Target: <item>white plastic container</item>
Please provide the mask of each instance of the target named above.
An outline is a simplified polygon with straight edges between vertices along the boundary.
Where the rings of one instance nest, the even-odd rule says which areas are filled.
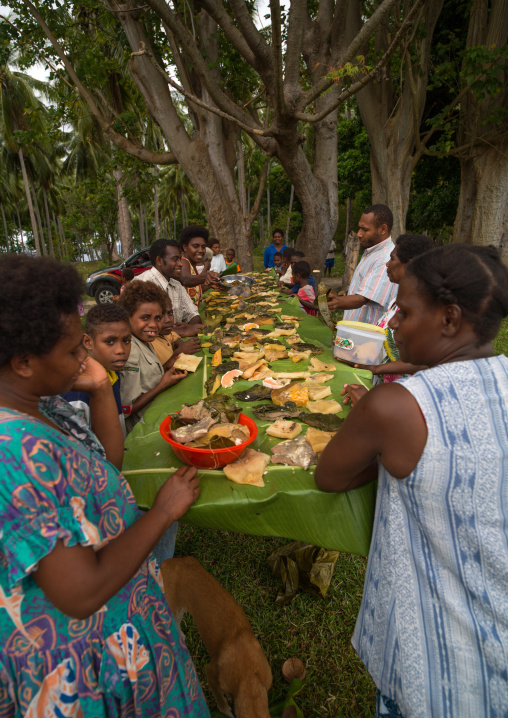
[[[337,334],[334,343],[334,355],[336,360],[365,365],[376,365],[381,364],[385,354],[384,343],[386,339],[385,330],[374,325],[361,322],[343,321],[337,322]]]

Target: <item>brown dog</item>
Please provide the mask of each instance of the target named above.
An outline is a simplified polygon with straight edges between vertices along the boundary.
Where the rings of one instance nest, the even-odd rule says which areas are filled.
[[[268,700],[267,693],[272,683],[272,673],[267,660],[243,610],[233,597],[191,556],[165,560],[161,566],[166,598],[178,626],[185,612],[190,613],[210,656],[210,663],[206,666],[207,679],[220,711],[230,718],[234,718],[225,695],[233,696],[236,718],[269,718]]]

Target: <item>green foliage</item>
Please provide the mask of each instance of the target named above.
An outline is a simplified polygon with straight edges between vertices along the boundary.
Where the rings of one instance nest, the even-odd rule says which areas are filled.
[[[440,158],[425,156],[420,159],[417,172],[413,173],[408,215],[406,223],[408,231],[421,232],[425,231],[437,238],[445,240],[450,237],[457,209],[460,187],[460,166],[458,160],[454,158]]]
[[[350,119],[340,119],[338,125],[338,155],[337,159],[339,203],[343,203],[348,198],[354,198],[358,193],[360,202],[364,205],[370,204],[371,183],[370,166],[370,142],[358,114]]]

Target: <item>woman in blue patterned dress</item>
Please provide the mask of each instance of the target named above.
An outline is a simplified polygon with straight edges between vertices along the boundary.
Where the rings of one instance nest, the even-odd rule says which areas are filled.
[[[390,322],[402,361],[430,367],[396,383],[380,385],[361,398],[321,456],[315,475],[318,486],[327,491],[347,491],[378,477],[376,514],[362,603],[352,642],[378,688],[377,715],[410,718],[481,718],[508,716],[508,357],[494,355],[492,343],[508,310],[508,274],[495,248],[453,245],[432,250],[412,260],[399,286],[398,310]]]
[[[74,269],[44,258],[8,255],[1,258],[2,282],[0,289],[0,563],[0,718],[61,716],[79,718],[140,717],[209,717],[190,655],[166,605],[158,566],[150,552],[167,528],[186,511],[200,493],[195,471],[186,466],[173,474],[159,492],[152,509],[142,515],[125,480],[109,459],[118,458],[118,447],[107,441],[106,423],[115,419],[114,398],[103,367],[86,358],[77,306],[82,283]],[[91,393],[91,412],[103,405],[96,422],[108,450],[107,455],[97,439],[63,399],[54,396],[76,386]]]

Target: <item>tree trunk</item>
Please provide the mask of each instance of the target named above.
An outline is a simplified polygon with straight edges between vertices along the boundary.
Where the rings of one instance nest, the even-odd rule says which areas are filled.
[[[58,255],[60,260],[64,260],[64,252],[63,254],[64,247],[62,244],[59,234],[58,226],[56,216],[54,211],[52,211],[52,215],[53,223],[55,231],[55,243]]]
[[[54,259],[55,255],[52,235],[51,228],[51,224],[48,205],[47,198],[47,194],[44,186],[42,186],[43,195],[46,217],[47,224],[48,230],[48,234],[49,248],[50,254]]]
[[[266,244],[268,245],[270,244],[271,222],[271,217],[270,194],[270,188],[268,183],[266,191],[267,205],[267,239]]]
[[[25,247],[23,237],[23,231],[20,216],[18,204],[16,203],[17,224],[20,236],[20,240],[22,251],[25,252]]]
[[[472,158],[461,160],[461,188],[458,209],[454,227],[453,241],[483,246],[493,245],[499,248],[504,263],[508,265],[508,143],[489,148]]]
[[[3,221],[6,240],[6,246],[7,250],[9,250],[10,240],[7,225],[4,209],[3,202],[0,202],[0,207]]]
[[[47,247],[46,249],[44,234],[40,212],[38,204],[37,199],[33,178],[29,174],[29,179],[33,197],[33,202],[35,210],[35,214],[38,222],[39,234],[41,249],[44,255],[47,255]]]
[[[139,203],[138,217],[140,236],[140,242],[142,248],[146,245],[145,238],[144,230],[143,211],[143,207],[141,201]]]
[[[289,235],[290,223],[293,203],[294,195],[294,186],[292,183],[291,185],[288,216],[286,225],[285,242],[288,246],[290,244]]]
[[[37,255],[41,256],[41,250],[35,215],[31,195],[27,172],[22,150],[20,147],[18,154],[22,171],[23,180],[32,227],[36,251]]]
[[[461,167],[461,188],[454,230],[453,240],[478,245],[493,245],[499,248],[504,262],[508,265],[508,142],[506,138],[506,122],[495,122],[508,105],[508,88],[505,81],[496,92],[486,92],[479,96],[468,90],[461,102],[460,122],[457,144],[463,148],[459,156]],[[483,46],[487,48],[506,48],[508,40],[508,13],[506,0],[473,0],[471,7],[466,50]],[[500,81],[504,77],[499,69]]]
[[[405,232],[405,222],[408,210],[412,171],[414,167],[413,158],[401,148],[400,143],[397,143],[388,125],[386,131],[380,130],[371,143],[371,154],[372,198],[373,204],[381,203],[387,205],[393,213],[393,227],[390,235],[395,239]]]
[[[157,180],[158,170],[157,165],[154,165],[154,175],[155,179],[154,184],[154,212],[155,234],[155,242],[159,239],[160,235],[159,214],[158,191]]]
[[[396,238],[405,231],[405,223],[408,207],[412,172],[423,150],[420,146],[420,126],[424,112],[428,81],[431,44],[436,23],[443,6],[443,0],[429,0],[421,9],[413,24],[413,36],[408,39],[407,46],[398,51],[402,56],[400,72],[400,80],[389,76],[377,78],[358,93],[356,97],[362,120],[371,144],[372,203],[385,203],[392,211],[394,218],[392,237]],[[375,43],[377,52],[386,50],[391,41],[394,26],[399,18],[393,16],[391,21],[380,24],[377,29]],[[358,32],[363,23],[361,3],[351,3],[350,19],[354,34]],[[424,23],[425,32],[418,31]]]
[[[118,215],[118,229],[123,257],[126,260],[133,252],[133,246],[132,231],[130,215],[127,199],[123,196],[122,175],[122,170],[118,167],[112,172],[116,182],[117,193]]]
[[[244,152],[240,135],[237,145],[237,160],[238,182],[238,191],[241,210],[243,215],[247,214],[246,198],[245,193],[245,165]]]

